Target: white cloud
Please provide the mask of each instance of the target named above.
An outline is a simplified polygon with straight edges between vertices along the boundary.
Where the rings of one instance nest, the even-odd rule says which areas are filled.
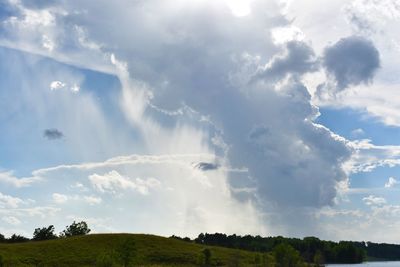
[[[73,84],[70,89],[73,93],[78,93],[80,91],[80,87],[76,84]]]
[[[77,182],[70,186],[71,189],[77,189],[82,192],[85,192],[89,190],[87,187],[80,182]]]
[[[50,52],[54,50],[55,46],[54,42],[46,35],[43,35],[42,38],[42,44],[44,48],[50,51]]]
[[[53,216],[58,212],[60,211],[60,208],[51,207],[47,206],[34,206],[36,207],[23,208],[19,208],[9,209],[11,208],[0,209],[0,214],[5,215],[19,217],[34,217],[47,218]]]
[[[400,206],[396,205],[384,205],[386,204],[370,206],[367,210],[359,209],[348,209],[338,210],[335,208],[325,208],[319,213],[317,219],[321,221],[324,225],[321,229],[322,233],[321,235],[327,235],[326,239],[337,240],[360,240],[378,242],[396,243],[397,235],[393,234],[400,232],[400,225],[399,221],[400,217]],[[365,233],[369,233],[366,237]]]
[[[25,203],[22,199],[8,195],[6,195],[2,193],[0,193],[0,208],[18,208],[20,205]]]
[[[198,234],[200,228],[207,232],[216,231],[230,233],[265,233],[265,225],[261,224],[261,217],[252,202],[240,202],[230,194],[226,173],[232,171],[228,168],[222,167],[212,171],[202,172],[195,166],[200,162],[215,162],[215,155],[176,155],[144,156],[136,155],[113,158],[103,162],[68,165],[33,171],[46,179],[46,187],[38,187],[34,189],[39,194],[54,196],[65,204],[55,203],[53,199],[42,199],[37,201],[38,208],[0,210],[0,215],[13,216],[19,218],[24,218],[21,227],[30,231],[32,222],[43,224],[42,219],[48,217],[55,226],[64,227],[66,216],[71,220],[79,218],[98,218],[95,228],[97,232],[111,231],[116,232],[149,232],[163,235],[180,234],[194,237]],[[89,176],[94,173],[103,174],[99,182],[99,189],[87,186]],[[67,188],[65,192],[52,193],[53,188]],[[142,193],[150,192],[157,188],[157,193],[143,197]],[[100,188],[105,191],[116,193],[97,195]],[[129,177],[155,177],[158,179],[133,179]],[[51,211],[41,207],[50,206],[54,207]],[[82,186],[88,189],[84,193],[80,192]],[[103,218],[112,218],[104,222]],[[134,219],[135,225],[130,224]]]
[[[234,15],[241,17],[249,15],[251,12],[251,1],[253,0],[225,0],[226,3],[229,7]]]
[[[399,36],[400,32],[398,27],[400,10],[397,1],[387,0],[380,1],[370,0],[339,0],[335,1],[321,0],[317,6],[313,0],[306,0],[302,1],[288,1],[287,14],[288,18],[295,18],[292,25],[300,28],[305,33],[307,41],[312,41],[316,51],[323,51],[326,45],[337,42],[341,38],[353,35],[362,36],[372,41],[379,51],[382,64],[382,68],[377,72],[373,84],[354,86],[325,101],[316,98],[312,99],[316,105],[326,107],[355,109],[370,119],[377,119],[387,125],[394,126],[400,126],[398,85],[400,80],[397,74],[400,61]],[[307,82],[311,93],[316,89],[315,78]],[[323,11],[319,6],[324,6]],[[324,82],[326,77],[319,82]]]
[[[50,89],[53,90],[53,91],[62,89],[66,87],[67,85],[67,84],[60,81],[52,81],[50,85]],[[80,87],[77,83],[73,83],[70,87],[70,91],[74,93],[78,93],[80,91]]]
[[[94,205],[102,203],[102,199],[100,197],[92,196],[84,196],[83,198],[85,201],[86,202],[91,205]]]
[[[122,176],[121,174],[114,170],[109,172],[102,175],[93,174],[88,177],[90,181],[94,188],[101,192],[110,192],[116,194],[120,189],[125,190],[129,189],[137,192],[144,195],[147,195],[151,189],[157,188],[161,185],[160,181],[154,178],[149,178],[145,179],[137,178],[133,179],[126,177]]]
[[[400,165],[400,146],[392,145],[383,145],[381,146],[373,144],[370,139],[363,139],[349,142],[348,141],[348,145],[352,148],[354,152],[350,160],[346,162],[344,168],[348,174],[355,173],[366,172],[370,172],[374,170],[379,167],[394,167]]]
[[[398,89],[397,84],[392,84],[385,82],[376,81],[376,82],[367,88],[364,86],[356,86],[341,93],[337,94],[335,98],[330,99],[327,101],[316,101],[316,104],[327,107],[343,108],[350,107],[359,111],[367,118],[377,120],[389,126],[400,126],[400,116],[398,110],[400,109]]]
[[[396,179],[393,177],[389,177],[388,181],[385,184],[385,188],[392,188],[399,184],[400,182]]]
[[[53,201],[58,204],[62,204],[66,203],[69,199],[70,198],[66,195],[57,193],[53,193],[52,196]]]
[[[301,29],[295,26],[291,25],[290,26],[274,28],[271,32],[273,39],[274,43],[278,45],[283,44],[287,42],[294,41],[302,41],[305,39],[305,35],[301,30]]]
[[[18,188],[24,187],[28,187],[37,182],[41,181],[41,178],[33,176],[31,177],[18,178],[14,176],[12,171],[7,171],[9,172],[0,172],[0,183],[3,183],[12,185]]]
[[[6,216],[2,218],[3,221],[11,225],[17,225],[21,224],[21,222],[18,218],[11,216]]]
[[[68,195],[57,193],[53,193],[52,196],[53,202],[57,204],[64,204],[70,201],[81,201],[81,200],[90,205],[94,205],[99,204],[103,201],[102,200],[100,197],[98,197],[91,195],[86,196],[72,195]]]
[[[50,85],[50,89],[53,90],[58,90],[63,88],[67,85],[66,84],[60,81],[52,81]]]
[[[363,200],[366,205],[371,206],[380,206],[386,204],[386,202],[385,198],[381,197],[379,197],[372,195],[367,196],[369,197],[364,197]]]

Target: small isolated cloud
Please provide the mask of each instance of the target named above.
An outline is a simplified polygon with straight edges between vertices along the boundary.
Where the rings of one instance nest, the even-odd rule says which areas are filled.
[[[92,184],[94,188],[101,192],[108,192],[115,193],[122,189],[125,190],[130,189],[136,191],[141,194],[146,195],[149,193],[149,189],[157,187],[161,185],[160,181],[154,178],[143,179],[139,178],[133,179],[123,176],[115,170],[110,171],[110,172],[103,175],[96,174],[96,173],[89,176],[89,179]]]
[[[73,93],[78,93],[80,91],[80,87],[76,84],[73,84],[70,89]]]
[[[386,200],[382,197],[379,197],[371,195],[367,197],[364,197],[363,199],[364,203],[369,206],[378,206],[386,204]]]
[[[52,196],[53,201],[58,204],[62,204],[66,203],[69,199],[70,198],[66,195],[61,194],[57,193],[53,193]]]
[[[60,90],[69,87],[69,90],[74,93],[78,93],[80,90],[80,86],[76,83],[71,84],[73,85],[69,85],[66,83],[64,83],[60,81],[52,81],[50,84],[50,89],[53,91]]]
[[[57,129],[46,129],[44,132],[43,136],[49,140],[55,140],[60,139],[64,136],[62,132]]]
[[[392,188],[399,184],[400,182],[396,179],[393,177],[389,177],[388,181],[385,184],[385,188]]]
[[[203,171],[217,170],[219,167],[219,165],[215,163],[199,162],[201,163],[196,164],[196,166],[195,167]]]
[[[327,86],[326,84],[319,87],[320,90],[324,88],[330,90],[341,91],[351,86],[355,86],[361,84],[367,84],[371,82],[376,72],[380,66],[380,57],[379,52],[371,41],[359,36],[351,36],[346,38],[343,38],[333,45],[326,48],[324,52],[322,63],[329,76],[333,79],[334,86]]]
[[[50,88],[52,91],[61,89],[65,87],[66,85],[66,84],[60,81],[53,81],[52,83],[51,81]]]

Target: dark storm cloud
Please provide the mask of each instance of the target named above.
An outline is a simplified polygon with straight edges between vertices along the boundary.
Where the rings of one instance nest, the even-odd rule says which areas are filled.
[[[43,134],[46,139],[51,140],[55,140],[60,139],[64,136],[62,132],[57,129],[46,129]]]
[[[196,165],[195,167],[203,171],[217,170],[219,167],[219,165],[214,163],[201,162],[197,164]]]
[[[372,42],[362,37],[356,36],[350,36],[352,37],[343,38],[333,45],[325,49],[323,57],[323,64],[328,74],[335,80],[336,86],[336,90],[340,91],[351,86],[362,84],[362,83],[367,84],[371,82],[377,70],[380,66],[380,56],[378,51]]]
[[[318,68],[318,62],[316,58],[315,54],[313,50],[310,46],[303,42],[296,41],[292,41],[286,44],[285,51],[283,55],[278,55],[266,66],[264,70],[257,75],[257,78],[262,78],[273,81],[281,79],[288,75],[300,75],[304,74],[308,72],[316,71]]]

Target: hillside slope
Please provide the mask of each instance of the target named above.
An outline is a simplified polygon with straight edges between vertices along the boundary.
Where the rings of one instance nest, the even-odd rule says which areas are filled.
[[[166,238],[152,235],[134,234],[91,234],[93,235],[65,238],[56,240],[32,242],[13,244],[0,244],[0,254],[3,258],[4,266],[100,266],[99,262],[102,257],[115,257],[116,252],[121,245],[127,242],[134,242],[135,246],[134,253],[133,265],[164,265],[185,266],[198,265],[204,258],[203,250],[208,247],[211,252],[211,259],[214,265],[236,265],[240,262],[241,265],[253,265],[255,261],[259,261],[261,255],[255,253],[226,248],[214,247],[209,247],[170,238]]]

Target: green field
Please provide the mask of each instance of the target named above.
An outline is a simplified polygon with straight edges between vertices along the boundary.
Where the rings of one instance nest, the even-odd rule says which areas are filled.
[[[104,258],[112,259],[114,262],[114,266],[121,266],[116,252],[121,245],[127,242],[134,242],[134,254],[130,266],[154,266],[159,265],[168,266],[198,266],[204,263],[204,257],[203,250],[208,247],[211,252],[211,259],[212,265],[229,266],[251,266],[263,260],[262,255],[255,253],[239,250],[216,247],[210,247],[182,241],[171,238],[166,238],[152,235],[136,234],[92,234],[85,236],[81,236],[45,241],[32,241],[24,243],[12,244],[0,244],[0,254],[3,258],[4,266],[112,266],[104,264]]]

